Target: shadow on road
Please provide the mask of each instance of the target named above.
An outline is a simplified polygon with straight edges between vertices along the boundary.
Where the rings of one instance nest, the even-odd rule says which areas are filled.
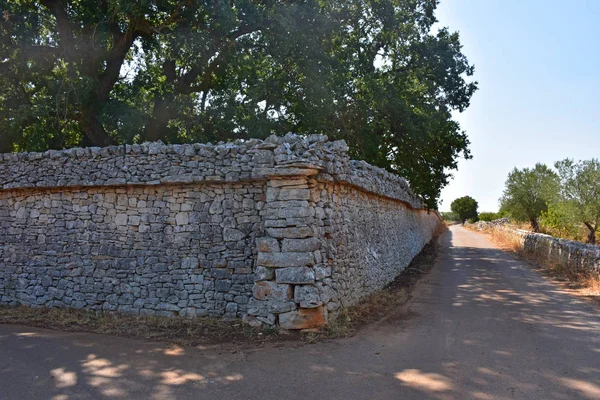
[[[311,345],[287,343],[255,349],[183,348],[96,335],[65,333],[0,325],[0,398],[19,398],[63,400],[104,398],[113,399],[174,399],[207,398],[281,399],[290,398],[365,399],[547,399],[600,398],[600,319],[597,310],[566,293],[505,252],[494,248],[484,237],[457,227],[441,236],[443,252],[436,267],[416,288],[404,312],[414,317],[396,320],[388,326],[378,327],[354,338]]]

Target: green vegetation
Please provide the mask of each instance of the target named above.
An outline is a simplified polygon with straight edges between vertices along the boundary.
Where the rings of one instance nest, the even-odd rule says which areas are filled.
[[[450,113],[467,108],[477,83],[468,80],[475,70],[462,53],[458,34],[445,29],[434,32],[436,0],[327,1],[323,0],[272,1],[226,0],[191,2],[173,0],[113,1],[17,0],[3,3],[0,36],[0,151],[38,151],[78,146],[117,144],[159,140],[169,143],[204,142],[266,136],[290,131],[301,134],[319,133],[348,140],[353,156],[408,178],[413,189],[433,208],[460,156],[470,159],[469,140]]]
[[[596,159],[575,162],[569,159],[554,163],[560,178],[560,195],[557,201],[552,205],[553,215],[558,216],[555,225],[560,228],[573,229],[573,225],[582,224],[588,229],[587,242],[591,244],[596,244],[596,234],[600,221],[600,162]]]
[[[581,224],[574,221],[573,215],[575,214],[575,210],[570,210],[572,203],[564,202],[557,202],[548,204],[548,210],[542,213],[540,220],[541,231],[550,235],[579,241],[583,241],[583,230]]]
[[[452,222],[461,222],[460,218],[459,218],[458,214],[457,214],[453,212],[441,212],[440,214],[445,221]]]
[[[469,196],[465,196],[460,198],[455,199],[451,204],[451,211],[457,215],[458,215],[459,220],[463,225],[467,219],[472,220],[476,222],[478,218],[478,204],[476,200]]]
[[[488,222],[502,218],[503,218],[503,214],[499,212],[495,213],[496,212],[481,212],[477,215],[480,221]]]
[[[585,231],[586,241],[591,244],[596,244],[596,233],[600,224],[600,162],[596,159],[587,160],[576,162],[570,159],[565,160],[554,163],[557,173],[543,164],[536,164],[534,169],[513,170],[508,177],[504,194],[500,201],[501,205],[501,213],[506,213],[517,221],[528,221],[535,232],[542,231],[561,237],[582,241]],[[482,219],[488,217],[480,215]]]
[[[557,174],[545,165],[538,162],[533,169],[525,168],[521,170],[515,168],[508,176],[505,189],[502,197],[500,200],[500,210],[507,213],[514,219],[518,221],[525,221],[529,222],[534,232],[540,232],[539,217],[548,210],[548,203],[554,200],[558,191],[558,178]]]

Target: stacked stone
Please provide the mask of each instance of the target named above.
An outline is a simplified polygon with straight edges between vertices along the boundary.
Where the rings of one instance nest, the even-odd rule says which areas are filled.
[[[277,324],[284,329],[303,329],[320,327],[326,323],[326,310],[317,283],[323,276],[324,267],[318,226],[316,205],[319,193],[315,188],[314,180],[308,178],[318,173],[317,166],[310,167],[306,164],[302,169],[295,166],[278,169],[268,182],[266,191],[267,203],[265,218],[265,226],[266,236],[257,240],[258,255],[253,295],[248,312],[247,321],[251,323]],[[288,175],[292,169],[294,175]]]
[[[253,267],[256,256],[255,239],[264,234],[261,214],[264,207],[265,196],[263,183],[215,184],[205,185],[181,185],[138,187],[106,187],[56,191],[40,190],[33,192],[0,192],[0,224],[2,228],[0,252],[0,302],[8,304],[24,304],[36,306],[82,308],[123,312],[143,315],[220,316],[227,319],[240,318],[245,314],[254,283]]]
[[[510,224],[510,219],[508,218],[499,218],[501,219],[497,219],[490,221],[478,221],[472,224],[470,224],[470,226],[477,230],[482,230],[495,228]]]
[[[359,188],[340,183],[319,182],[321,196],[316,208],[322,211],[322,252],[330,274],[320,282],[321,295],[326,303],[328,312],[335,314],[339,309],[353,305],[393,281],[430,240],[440,223],[440,219],[437,213],[411,209],[404,201],[376,196]]]
[[[600,246],[594,245],[558,238],[548,235],[513,228],[501,225],[494,228],[503,231],[518,237],[523,246],[526,255],[533,256],[536,261],[545,260],[550,263],[557,264],[576,273],[584,272],[598,274],[600,273]]]
[[[37,306],[89,308],[149,315],[217,316],[228,319],[244,317],[249,323],[275,325],[288,329],[309,329],[325,324],[328,314],[352,304],[386,284],[400,272],[429,239],[440,219],[423,210],[423,201],[414,195],[404,179],[363,162],[350,161],[347,144],[321,135],[300,136],[289,134],[281,137],[216,144],[166,145],[160,142],[101,148],[73,149],[40,153],[0,154],[0,303]]]

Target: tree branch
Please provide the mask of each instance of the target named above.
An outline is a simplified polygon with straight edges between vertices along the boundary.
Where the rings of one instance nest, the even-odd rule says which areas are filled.
[[[220,51],[212,51],[208,56],[203,59],[207,61],[218,52],[218,54],[214,59],[205,69],[202,63],[195,64],[190,71],[180,78],[176,90],[182,94],[190,94],[196,92],[205,91],[209,87],[210,77],[216,70],[220,63],[226,60],[230,53],[235,40],[244,35],[260,30],[261,26],[257,24],[255,25],[247,25],[242,27],[226,36],[216,47],[222,46]],[[202,80],[199,86],[191,86],[191,85],[202,72]]]
[[[74,48],[74,36],[69,17],[65,9],[60,4],[58,0],[41,0],[41,4],[51,11],[55,17],[57,22],[57,26],[59,33],[59,47],[67,57],[69,60]]]
[[[150,22],[144,18],[140,18],[136,19],[136,35],[148,37],[158,33],[163,33],[170,25],[177,24],[186,20],[185,18],[180,18],[181,11],[184,5],[193,6],[193,0],[185,0],[178,3],[175,9],[172,14],[168,17],[159,26],[155,26]]]
[[[106,68],[100,75],[98,78],[98,85],[97,92],[98,100],[102,102],[108,100],[108,97],[115,84],[119,80],[120,71],[126,56],[136,38],[135,29],[130,22],[130,26],[125,33],[119,32],[113,32],[113,46],[106,56]]]

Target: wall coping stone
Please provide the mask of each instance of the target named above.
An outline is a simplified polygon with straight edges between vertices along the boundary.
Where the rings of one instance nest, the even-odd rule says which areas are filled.
[[[289,133],[284,136],[270,136],[264,140],[254,139],[202,144],[177,144],[169,145],[159,142],[102,147],[75,148],[42,152],[8,153],[0,154],[0,190],[5,191],[14,189],[129,185],[158,185],[265,180],[273,177],[292,176],[317,176],[318,180],[348,184],[379,195],[401,201],[412,209],[424,209],[424,204],[421,198],[413,193],[407,181],[401,177],[362,161],[350,160],[347,143],[342,140],[330,141],[326,135],[314,135],[302,136]]]

